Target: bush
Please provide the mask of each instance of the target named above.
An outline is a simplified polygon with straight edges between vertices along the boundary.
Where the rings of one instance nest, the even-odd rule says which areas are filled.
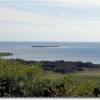
[[[100,90],[99,92],[100,83],[99,83],[96,81],[91,80],[83,79],[78,76],[79,77],[76,77],[70,74],[58,74],[51,72],[52,73],[42,70],[39,66],[39,64],[34,65],[30,66],[16,62],[17,61],[4,60],[0,59],[0,97],[94,97],[92,96],[96,97],[99,96]]]

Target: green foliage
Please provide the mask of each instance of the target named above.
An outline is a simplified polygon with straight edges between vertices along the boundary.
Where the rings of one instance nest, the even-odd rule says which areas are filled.
[[[34,65],[30,66],[23,64],[17,62],[13,60],[6,60],[0,59],[0,96],[3,97],[88,97],[99,96],[100,80],[96,80],[92,79],[93,75],[91,75],[88,77],[84,76],[84,74],[76,73],[60,74],[48,71],[44,71],[40,66],[41,66],[41,63],[38,63]],[[84,73],[86,73],[85,71]],[[96,75],[98,75],[97,73]]]

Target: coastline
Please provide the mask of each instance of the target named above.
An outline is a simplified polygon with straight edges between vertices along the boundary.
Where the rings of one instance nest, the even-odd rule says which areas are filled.
[[[54,61],[58,60],[73,61],[74,61],[91,62],[95,64],[99,64],[100,62],[100,43],[93,43],[95,42],[91,43],[75,42],[76,43],[70,42],[58,42],[60,43],[56,42],[37,42],[39,41],[35,42],[16,42],[18,41],[14,42],[13,41],[11,42],[0,42],[0,51],[11,52],[11,53],[13,52],[14,53],[13,56],[3,57],[4,59],[8,58],[6,59],[14,59],[19,58],[17,59],[33,60],[40,60],[38,61],[45,60]],[[52,46],[58,46],[56,47],[51,47]],[[46,47],[49,46],[50,46],[50,47]],[[33,46],[35,47],[32,47]]]
[[[82,71],[95,70],[95,69],[100,70],[100,64],[95,64],[91,62],[87,62],[77,61],[71,61],[57,60],[53,61],[43,60],[40,61],[36,60],[38,61],[33,60],[29,60],[19,59],[15,58],[17,59],[5,59],[5,60],[18,62],[18,63],[30,66],[40,64],[38,65],[42,67],[42,69],[44,69],[46,71],[52,71],[57,73],[61,73],[64,74],[70,72]],[[1,55],[0,56],[2,57],[14,55],[12,53],[2,52],[0,52]]]
[[[5,97],[10,97],[8,96],[15,97],[60,97],[76,97],[76,93],[77,95],[77,97],[99,97],[99,92],[96,92],[96,95],[95,93],[95,89],[100,89],[100,88],[98,85],[100,82],[100,64],[95,64],[88,62],[85,63],[81,62],[75,62],[69,61],[71,62],[61,60],[59,61],[27,61],[20,59],[0,59],[0,83],[4,86],[0,86],[3,91],[1,95],[0,96]],[[10,91],[5,91],[9,88]],[[8,95],[4,94],[6,93],[10,94]],[[17,94],[15,93],[17,90]],[[72,91],[69,90],[71,89]],[[8,83],[9,81],[9,85]],[[91,88],[91,92],[90,90]],[[68,93],[69,91],[69,95]],[[73,88],[74,87],[76,88]],[[75,92],[72,92],[73,91]],[[26,94],[27,93],[29,94]]]
[[[14,54],[12,53],[4,52],[0,52],[0,56],[12,56]]]
[[[21,59],[8,59],[9,61],[13,61],[17,62],[21,64],[28,65],[29,66],[36,65],[40,66],[43,70],[48,71],[52,71],[56,73],[60,73],[63,74],[71,72],[83,71],[96,70],[100,70],[100,64],[94,64],[90,62],[86,62],[78,61],[77,62],[69,61],[60,60],[56,61],[36,61],[30,60],[32,61],[28,61]]]

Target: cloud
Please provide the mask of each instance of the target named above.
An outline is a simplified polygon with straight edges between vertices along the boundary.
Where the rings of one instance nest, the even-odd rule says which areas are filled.
[[[16,23],[14,24],[18,23],[22,25],[23,24],[25,24],[30,25],[28,24],[35,26],[33,25],[37,26],[40,25],[38,26],[44,25],[48,26],[46,25],[52,25],[64,22],[64,20],[51,16],[49,16],[45,14],[34,12],[31,11],[31,12],[16,10],[18,9],[12,9],[9,7],[10,8],[6,7],[8,8],[2,7],[0,7],[0,22],[5,22],[3,23],[8,22],[9,22],[10,25],[10,21],[12,23]],[[61,14],[63,17],[64,13],[65,12],[63,12],[59,14]]]
[[[37,13],[29,12],[24,12],[20,11],[13,9],[15,10],[8,8],[0,7],[0,20],[3,21],[13,21],[18,22],[22,23],[20,22],[24,23],[22,22],[26,23],[24,22],[29,23],[33,23],[33,24],[37,22],[38,21],[39,22],[43,21],[40,19],[45,19],[46,21],[47,17],[42,15],[41,15]]]
[[[93,34],[94,30],[100,32],[98,25],[99,27],[100,25],[100,21],[94,21],[74,19],[69,19],[71,18],[67,19],[59,18],[52,17],[45,15],[37,13],[31,12],[24,12],[17,10],[8,8],[0,7],[0,21],[9,22],[9,24],[1,25],[0,28],[0,33],[4,32],[8,33],[6,32],[20,32],[18,33],[22,32],[29,33],[27,32],[38,33],[58,33],[56,32],[61,33],[87,33],[87,30],[90,34],[92,32]],[[64,12],[59,13],[63,16],[65,15]],[[12,22],[16,24],[10,24],[10,22]],[[15,23],[19,23],[19,24],[17,24]],[[20,23],[24,23],[22,24],[20,24]]]
[[[68,17],[65,16],[65,13],[62,9],[62,12],[60,14],[60,15],[65,17],[62,17],[46,15],[46,13],[41,13],[30,11],[30,12],[13,9],[9,7],[4,7],[0,6],[0,22],[4,23],[5,24],[0,24],[0,38],[5,40],[5,37],[7,40],[7,38],[15,40],[15,39],[17,40],[20,38],[20,40],[56,40],[68,41],[77,40],[84,40],[85,42],[85,39],[89,41],[91,39],[92,40],[100,40],[99,37],[100,37],[99,32],[100,34],[100,27],[99,29],[100,24],[100,21],[98,20],[92,20],[84,19],[84,17],[83,15],[83,19],[79,19],[72,16]],[[97,6],[99,5],[99,1],[98,0],[98,5],[96,0],[75,0],[37,0],[32,0],[30,1],[42,2],[49,5],[51,8],[52,6],[52,4],[59,7],[60,9],[60,6],[64,7],[62,6],[78,7],[76,6],[81,7],[81,6],[86,9],[85,6]],[[21,0],[21,1],[25,1],[30,2],[27,0]],[[89,40],[88,39],[89,36]],[[20,2],[19,0],[18,1]],[[19,36],[20,34],[20,37]]]

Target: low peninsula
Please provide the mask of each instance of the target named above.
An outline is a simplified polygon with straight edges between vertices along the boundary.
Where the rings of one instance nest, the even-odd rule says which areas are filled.
[[[14,54],[12,53],[4,52],[0,52],[0,56],[10,56]]]

